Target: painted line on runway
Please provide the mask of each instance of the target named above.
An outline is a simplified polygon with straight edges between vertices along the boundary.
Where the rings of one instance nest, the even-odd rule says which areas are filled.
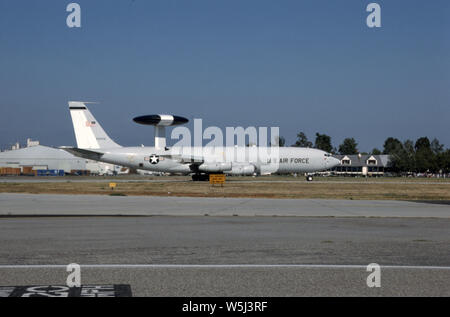
[[[325,264],[321,265],[309,264],[228,264],[207,264],[205,265],[197,264],[120,264],[94,264],[90,265],[80,265],[81,268],[88,268],[93,269],[97,268],[118,269],[129,269],[146,268],[150,269],[169,268],[206,269],[213,268],[301,268],[348,269],[366,269],[368,265],[329,265]],[[450,266],[418,266],[384,265],[380,265],[380,268],[385,269],[410,269],[433,270],[450,270]],[[48,268],[53,269],[67,268],[67,265],[0,265],[0,269],[44,269]]]
[[[96,285],[90,284],[88,285],[82,285],[79,287],[70,287],[66,285],[56,285],[12,286],[0,286],[0,298],[13,297],[132,297],[131,287],[129,284],[109,285]]]

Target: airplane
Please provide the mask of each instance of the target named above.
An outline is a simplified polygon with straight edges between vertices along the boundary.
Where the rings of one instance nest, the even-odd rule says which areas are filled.
[[[77,147],[63,147],[64,150],[78,157],[128,167],[133,169],[157,172],[191,175],[194,181],[208,181],[211,174],[246,175],[263,175],[275,173],[281,174],[300,173],[307,175],[307,180],[312,181],[311,173],[330,169],[340,164],[339,160],[335,158],[329,153],[318,149],[294,147],[223,147],[219,153],[213,153],[205,147],[200,149],[193,147],[188,149],[181,147],[166,147],[165,127],[188,123],[188,119],[179,116],[167,115],[150,115],[133,118],[136,123],[155,126],[155,147],[122,147],[109,137],[89,110],[86,102],[69,101],[69,107],[77,143]],[[247,155],[253,150],[257,150],[261,153],[277,153],[267,157]],[[235,151],[242,151],[243,156],[236,158]]]

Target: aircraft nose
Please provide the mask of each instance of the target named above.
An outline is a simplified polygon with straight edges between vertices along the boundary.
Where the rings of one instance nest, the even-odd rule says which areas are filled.
[[[341,163],[339,159],[333,157],[332,160],[332,162],[331,162],[333,166],[334,167],[340,165]]]

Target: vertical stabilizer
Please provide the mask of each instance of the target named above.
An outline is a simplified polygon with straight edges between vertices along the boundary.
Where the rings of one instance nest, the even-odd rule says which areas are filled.
[[[69,102],[69,107],[72,120],[78,148],[85,149],[100,149],[119,148],[121,146],[114,142],[105,132],[99,123],[91,113],[84,102]]]

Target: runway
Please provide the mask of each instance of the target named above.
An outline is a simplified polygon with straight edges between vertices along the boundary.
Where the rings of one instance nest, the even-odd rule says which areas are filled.
[[[329,296],[450,296],[449,282],[450,276],[450,270],[434,269],[381,268],[381,288],[368,288],[366,280],[369,273],[363,268],[278,268],[274,267],[258,268],[155,268],[82,268],[82,283],[98,285],[121,284],[130,285],[133,296],[167,297],[165,296],[192,297],[202,296],[209,297],[265,297],[270,304],[270,297]],[[37,268],[33,269],[13,269],[3,270],[2,282],[11,285],[63,285],[67,277],[65,268]]]
[[[149,197],[80,196],[0,194],[0,277],[0,286],[49,285],[64,285],[68,274],[64,267],[70,263],[82,264],[82,284],[125,284],[130,286],[134,296],[398,296],[450,296],[450,205],[394,201],[303,200]],[[369,273],[365,267],[372,262],[381,265],[382,288],[368,288],[366,282]]]
[[[0,216],[126,216],[217,216],[272,217],[276,216],[301,217],[372,217],[443,218],[450,219],[450,206],[445,202],[432,204],[406,201],[358,200],[290,199],[221,198],[210,198],[139,196],[118,197],[102,195],[56,195],[0,194]]]
[[[64,284],[68,273],[61,267],[47,267],[47,265],[65,265],[72,263],[95,266],[82,269],[82,284],[130,284],[134,296],[349,296],[358,295],[377,296],[381,295],[438,296],[450,296],[450,256],[449,219],[389,218],[320,218],[298,217],[60,217],[4,218],[0,220],[0,286]],[[368,288],[366,284],[368,273],[365,268],[370,262],[382,265],[382,287],[378,289]]]

